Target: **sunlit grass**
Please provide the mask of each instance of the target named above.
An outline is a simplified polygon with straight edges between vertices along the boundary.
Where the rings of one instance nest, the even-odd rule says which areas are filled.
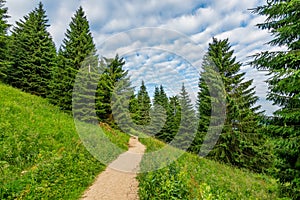
[[[214,200],[217,199],[223,200],[224,199],[260,199],[278,199],[278,186],[276,180],[265,175],[256,174],[246,170],[242,170],[197,156],[189,153],[181,152],[183,154],[176,161],[159,170],[139,174],[140,187],[139,190],[140,199],[208,199]],[[148,147],[148,152],[153,152],[162,149],[165,145],[161,142],[151,138],[146,139],[140,139],[140,141]],[[141,168],[146,170],[154,159],[148,159],[148,158],[147,154],[143,157]]]
[[[69,115],[62,112],[56,107],[51,105],[44,99],[21,92],[19,90],[0,84],[0,184],[0,199],[78,199],[82,193],[93,181],[97,174],[104,170],[105,166],[88,152],[76,131],[73,118]],[[116,158],[118,154],[126,151],[129,136],[121,132],[104,129],[106,137],[120,148],[112,154],[109,150],[103,152],[108,162]],[[81,127],[99,130],[101,128],[86,124]]]

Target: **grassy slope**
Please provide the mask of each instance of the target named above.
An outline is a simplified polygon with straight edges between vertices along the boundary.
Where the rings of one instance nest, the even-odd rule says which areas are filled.
[[[145,173],[141,173],[139,176],[140,186],[139,191],[140,199],[207,199],[218,199],[222,200],[225,199],[247,199],[278,199],[278,186],[275,180],[267,176],[253,173],[245,170],[238,169],[209,160],[197,156],[189,153],[184,153],[181,157],[169,166],[153,172]],[[164,144],[156,140],[150,138],[148,139],[140,139],[140,141],[146,145],[148,152],[155,151],[165,145]],[[141,169],[146,169],[152,160],[150,158],[147,162],[147,155],[146,153],[142,161]]]
[[[59,111],[56,107],[49,105],[46,100],[41,98],[24,93],[10,87],[0,84],[0,188],[0,199],[78,199],[82,193],[93,181],[96,175],[106,167],[95,159],[85,148],[76,131],[72,117]],[[110,130],[106,130],[109,139],[117,143],[121,150],[113,155],[109,152],[108,159],[114,159],[118,154],[126,150],[129,137],[117,131],[111,132]]]

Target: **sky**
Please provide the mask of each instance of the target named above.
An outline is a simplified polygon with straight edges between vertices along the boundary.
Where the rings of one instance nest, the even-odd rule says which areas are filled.
[[[270,102],[266,100],[267,86],[265,82],[267,78],[266,72],[257,70],[246,64],[254,54],[265,50],[277,50],[277,47],[271,47],[265,44],[273,38],[269,32],[258,29],[255,25],[264,21],[264,17],[252,14],[250,9],[266,3],[261,0],[190,0],[184,1],[178,0],[60,0],[43,0],[50,26],[48,30],[52,36],[57,48],[60,46],[72,17],[78,8],[82,6],[90,23],[90,27],[99,55],[106,57],[113,57],[117,53],[126,60],[124,68],[128,70],[133,84],[137,89],[143,80],[145,81],[149,94],[153,94],[154,87],[162,84],[169,96],[178,94],[183,83],[187,89],[194,103],[197,96],[199,76],[202,58],[214,36],[219,39],[228,38],[238,62],[243,63],[241,71],[246,73],[245,80],[254,79],[253,84],[256,88],[256,95],[260,98],[259,103],[269,116],[277,108]],[[28,0],[7,0],[6,4],[10,17],[9,22],[13,25],[37,6],[38,1]]]

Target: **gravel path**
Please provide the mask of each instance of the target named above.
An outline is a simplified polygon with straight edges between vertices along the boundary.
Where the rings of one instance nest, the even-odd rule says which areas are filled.
[[[131,137],[129,141],[129,150],[121,155],[107,167],[107,169],[100,174],[96,179],[92,186],[85,192],[81,199],[84,200],[134,200],[138,199],[138,181],[136,180],[136,176],[139,169],[139,164],[142,158],[143,154],[145,150],[145,146],[140,143],[136,137]]]

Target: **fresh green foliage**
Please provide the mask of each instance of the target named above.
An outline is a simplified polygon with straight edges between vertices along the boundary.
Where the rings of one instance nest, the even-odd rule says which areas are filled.
[[[84,11],[80,6],[71,21],[65,35],[65,37],[61,46],[58,53],[58,65],[53,73],[53,82],[51,86],[51,94],[48,96],[52,103],[58,106],[63,110],[68,111],[72,111],[72,96],[75,79],[79,69],[85,64],[87,59],[96,59],[96,48],[90,30],[88,21]],[[93,67],[98,64],[93,63],[92,66]]]
[[[239,167],[244,167],[256,171],[261,171],[269,167],[270,159],[270,153],[266,150],[265,139],[258,131],[260,128],[258,122],[259,113],[257,110],[261,107],[255,105],[258,99],[252,86],[252,80],[246,81],[244,79],[245,73],[240,73],[241,62],[240,64],[233,55],[234,51],[230,49],[231,47],[227,39],[223,40],[218,40],[214,37],[212,42],[209,46],[207,56],[204,58],[203,69],[199,83],[198,106],[200,120],[198,127],[198,133],[191,149],[194,152],[199,153],[200,148],[204,137],[207,134],[211,119],[213,119],[211,115],[212,111],[212,103],[220,100],[213,94],[220,90],[219,85],[216,85],[216,77],[213,73],[218,73],[221,78],[224,85],[224,94],[227,101],[225,111],[226,118],[224,126],[217,142],[211,152],[209,152],[209,157],[225,163],[229,163]],[[212,66],[215,71],[212,71]]]
[[[146,199],[197,199],[201,200],[214,199],[246,199],[278,199],[278,186],[275,180],[267,176],[253,173],[246,170],[242,170],[238,169],[196,156],[195,154],[185,153],[177,160],[168,166],[158,170],[139,174],[138,179],[140,183],[139,186],[139,195],[141,200]],[[151,138],[141,139],[139,140],[148,147],[146,153],[158,151],[166,144]],[[141,169],[147,169],[149,165],[149,161],[146,154],[142,161]]]
[[[37,8],[32,11],[16,24],[12,32],[11,40],[9,48],[9,54],[12,65],[7,66],[8,68],[6,72],[6,82],[15,87],[22,89],[22,90],[39,96],[46,97],[50,90],[49,86],[51,82],[51,73],[56,64],[56,49],[49,32],[47,30],[48,24],[48,20],[42,3],[40,2]]]
[[[44,99],[21,92],[19,90],[0,84],[0,183],[0,199],[78,199],[86,188],[92,183],[94,179],[105,167],[90,154],[83,145],[76,131],[73,118],[67,114],[61,112],[58,108],[51,105]],[[123,151],[118,152],[107,149],[102,156],[107,158],[107,162],[114,160],[118,155],[127,149],[127,144],[129,139],[128,135],[112,129],[108,125],[103,125],[102,128],[107,138],[119,147]],[[83,124],[85,129],[96,129],[96,127],[89,124]],[[100,132],[104,136],[98,127],[96,131]]]
[[[262,52],[254,56],[253,65],[260,69],[268,70],[271,76],[268,80],[269,90],[267,99],[272,101],[280,107],[274,114],[274,118],[272,124],[267,128],[276,139],[276,156],[277,154],[275,175],[282,183],[283,195],[290,196],[295,199],[300,199],[300,86],[300,31],[300,22],[299,18],[300,12],[300,0],[286,0],[284,1],[270,1],[266,4],[253,9],[253,12],[266,17],[266,21],[257,25],[260,29],[264,29],[270,31],[274,38],[268,43],[273,46],[283,46],[288,47],[286,51],[269,52],[269,51]]]
[[[6,1],[4,0],[0,0],[0,80],[4,80],[5,76],[5,71],[8,64],[9,66],[8,57],[8,40],[7,31],[10,25],[9,25],[7,20],[9,17],[7,14],[8,9],[5,6],[4,8]]]

